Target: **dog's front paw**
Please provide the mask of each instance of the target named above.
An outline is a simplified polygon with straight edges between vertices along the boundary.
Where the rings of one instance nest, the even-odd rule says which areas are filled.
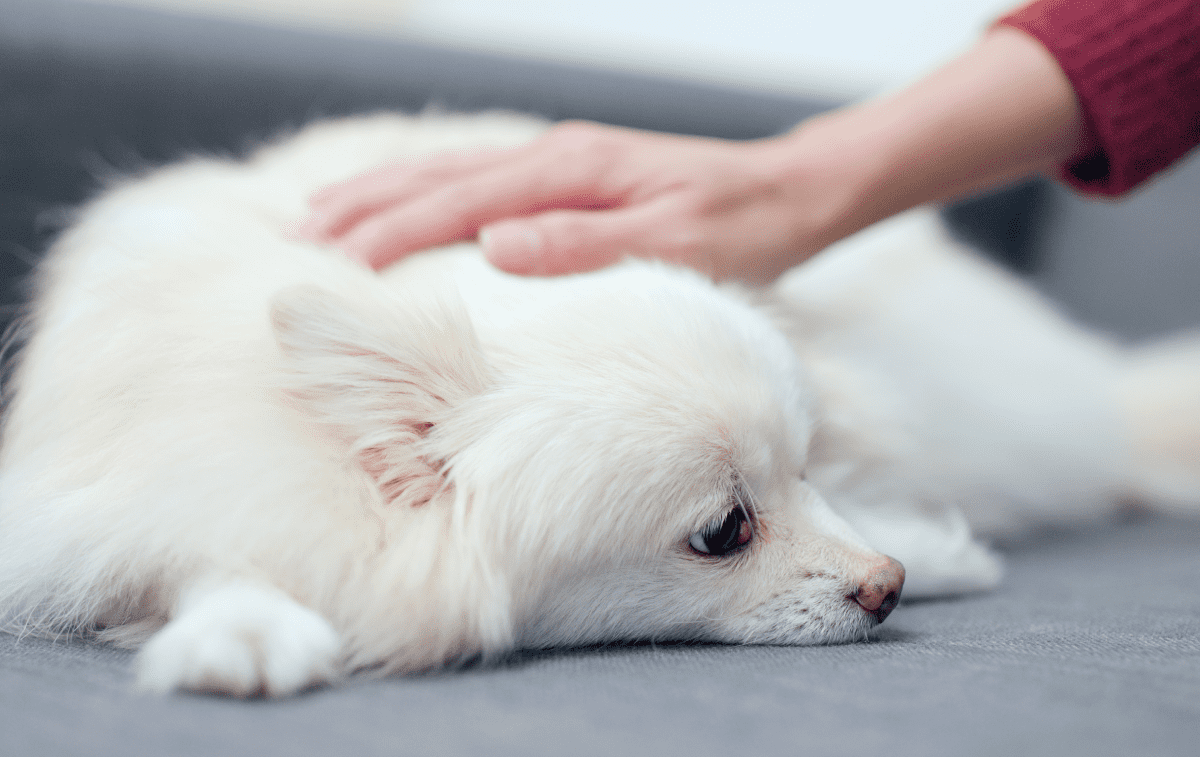
[[[284,696],[332,679],[336,674],[340,642],[335,631],[324,618],[272,587],[246,583],[226,583],[186,599],[176,617],[148,641],[138,659],[138,686],[159,693],[182,690],[243,696]]]

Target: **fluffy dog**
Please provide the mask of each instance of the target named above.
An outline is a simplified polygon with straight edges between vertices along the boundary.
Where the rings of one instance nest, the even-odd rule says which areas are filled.
[[[948,240],[930,212],[910,215],[844,243],[764,292],[717,286],[691,272],[636,260],[599,273],[546,280],[515,279],[489,268],[469,244],[422,254],[379,275],[280,233],[313,189],[391,157],[530,139],[543,124],[511,115],[372,118],[316,125],[244,163],[194,159],[115,188],[88,207],[43,263],[25,345],[10,385],[0,469],[0,612],[15,632],[84,632],[141,649],[138,680],[148,689],[284,695],[355,670],[418,671],[520,648],[656,639],[785,644],[844,642],[863,638],[897,603],[908,569],[908,594],[986,590],[1001,577],[998,560],[971,536],[968,521],[988,531],[1017,528],[1035,519],[1087,516],[1128,493],[1187,503],[1200,491],[1200,464],[1186,455],[1200,446],[1200,362],[1186,345],[1154,356],[1131,355],[1066,323],[1032,294]]]

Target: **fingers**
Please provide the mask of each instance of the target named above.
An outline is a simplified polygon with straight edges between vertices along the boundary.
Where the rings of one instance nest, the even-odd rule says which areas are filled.
[[[480,148],[467,151],[442,154],[432,158],[392,161],[343,181],[327,186],[308,198],[312,213],[300,223],[300,234],[306,237],[330,242],[344,234],[365,218],[468,174],[488,169],[509,158],[512,150],[497,148]]]
[[[305,222],[300,234],[338,245],[349,256],[377,270],[413,252],[479,235],[486,253],[496,266],[514,273],[548,275],[597,269],[628,255],[659,258],[687,264],[714,275],[724,274],[729,251],[712,240],[732,238],[739,249],[756,228],[730,235],[719,233],[723,224],[737,226],[747,198],[762,194],[760,172],[746,150],[723,143],[666,135],[656,135],[583,123],[558,124],[536,141],[520,148],[444,155],[416,163],[394,164],[351,178],[312,197],[313,215]]]
[[[448,182],[431,190],[404,188],[405,198],[363,217],[338,240],[347,255],[375,268],[380,268],[412,252],[453,241],[474,238],[481,227],[501,219],[529,216],[551,207],[572,209],[605,207],[613,200],[599,191],[595,173],[587,166],[560,164],[552,153],[541,153],[511,161],[505,160],[494,166]]]
[[[661,231],[667,211],[661,202],[606,211],[580,211],[558,210],[519,220],[505,221],[484,228],[480,233],[480,243],[488,260],[502,270],[523,275],[555,275],[595,270],[612,264],[627,256],[664,257],[665,247]]]
[[[413,163],[393,163],[321,191],[312,197],[313,213],[299,225],[299,235],[340,246],[351,257],[378,269],[408,254],[432,246],[475,237],[481,227],[500,220],[526,217],[552,209],[612,208],[623,203],[629,187],[629,165],[640,166],[642,162],[629,160],[629,153],[636,152],[644,137],[634,133],[586,123],[558,124],[533,143],[520,147],[443,155]]]

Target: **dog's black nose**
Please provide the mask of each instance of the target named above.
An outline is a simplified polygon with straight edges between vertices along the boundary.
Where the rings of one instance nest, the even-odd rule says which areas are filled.
[[[900,562],[886,556],[880,564],[872,568],[869,574],[852,596],[861,607],[875,618],[876,622],[882,623],[898,604],[905,578],[905,570]]]

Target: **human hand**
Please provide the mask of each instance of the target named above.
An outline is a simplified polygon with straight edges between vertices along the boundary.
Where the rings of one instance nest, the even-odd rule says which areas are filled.
[[[320,191],[310,199],[312,213],[302,224],[302,235],[341,247],[349,256],[378,269],[421,249],[478,236],[488,258],[497,266],[513,273],[547,275],[598,269],[629,255],[682,263],[717,277],[766,282],[833,240],[822,237],[832,208],[831,193],[817,182],[796,180],[787,139],[737,142],[643,132],[580,122],[567,122],[554,127],[538,140],[519,148],[446,154],[418,162],[390,163]]]
[[[311,199],[312,213],[301,225],[301,235],[340,246],[351,256],[377,269],[424,248],[478,236],[488,258],[498,267],[515,273],[547,275],[597,269],[628,255],[663,259],[689,265],[715,277],[764,282],[834,242],[877,221],[917,205],[965,196],[1059,165],[1084,147],[1083,116],[1069,81],[1044,46],[1022,32],[1002,27],[990,31],[974,48],[917,83],[893,95],[817,116],[782,137],[746,143],[641,132],[580,122],[562,123],[525,147],[443,155],[419,162],[389,164],[322,190]]]

